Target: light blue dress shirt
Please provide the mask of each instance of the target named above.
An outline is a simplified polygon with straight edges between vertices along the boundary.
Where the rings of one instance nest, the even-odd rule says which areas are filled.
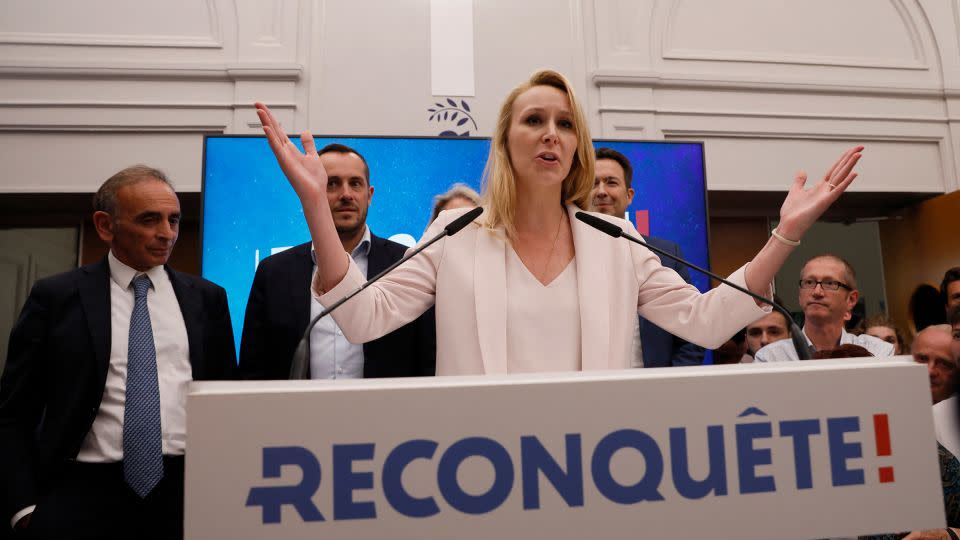
[[[758,363],[789,361],[798,361],[799,357],[791,339],[785,339],[768,344],[757,351],[754,361]],[[860,346],[866,349],[874,356],[893,356],[894,346],[887,342],[866,334],[856,335],[847,332],[841,328],[841,337],[838,345],[851,344]],[[811,341],[804,332],[804,336],[814,353],[816,351]]]
[[[344,336],[332,317],[328,316],[316,323],[310,334],[310,370],[312,379],[338,379],[363,378],[364,366],[363,344],[351,344]],[[365,226],[363,238],[350,254],[363,274],[367,276],[371,236],[369,228]],[[311,320],[324,309],[311,292]],[[314,272],[316,268],[315,255],[311,249],[311,256],[314,260]]]

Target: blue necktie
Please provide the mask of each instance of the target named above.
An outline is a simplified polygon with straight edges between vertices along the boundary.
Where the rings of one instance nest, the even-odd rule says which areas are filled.
[[[151,283],[148,275],[140,275],[133,280],[135,299],[129,330],[127,376],[123,431],[123,463],[124,477],[128,485],[142,498],[147,496],[163,477],[162,445],[160,407],[156,353],[147,302],[147,293]]]

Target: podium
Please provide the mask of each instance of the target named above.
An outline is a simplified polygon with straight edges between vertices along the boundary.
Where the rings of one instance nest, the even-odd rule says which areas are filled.
[[[900,357],[767,364],[552,374],[331,381],[193,382],[188,396],[185,513],[185,538],[512,538],[536,535],[545,538],[823,538],[944,527],[944,512],[926,368]]]

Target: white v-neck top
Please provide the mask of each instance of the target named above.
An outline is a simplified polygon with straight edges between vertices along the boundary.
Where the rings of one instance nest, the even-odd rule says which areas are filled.
[[[581,326],[576,265],[574,258],[552,282],[545,286],[528,270],[511,246],[506,248],[506,326],[508,373],[563,371],[581,371]]]

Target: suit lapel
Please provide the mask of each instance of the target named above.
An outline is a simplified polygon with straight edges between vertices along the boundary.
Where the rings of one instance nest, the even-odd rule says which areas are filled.
[[[385,249],[380,249],[385,242],[381,238],[376,236],[371,233],[371,241],[370,250],[368,256],[368,261],[367,278],[375,276],[394,262],[387,257]]]
[[[79,277],[78,289],[82,306],[84,311],[93,345],[95,362],[98,378],[101,382],[105,381],[109,363],[111,343],[111,309],[109,265],[106,256],[100,262],[89,267],[83,268],[83,272]]]
[[[285,288],[290,296],[288,305],[290,309],[289,315],[291,319],[293,327],[297,329],[297,335],[302,335],[306,328],[309,321],[312,296],[310,290],[314,266],[311,254],[312,243],[307,243],[294,247],[297,263],[290,266],[289,286]]]
[[[480,350],[486,374],[507,374],[506,341],[506,284],[505,267],[506,245],[505,234],[501,228],[494,232],[482,227],[476,234],[476,241],[474,277],[476,318]]]
[[[579,209],[571,205],[567,209],[573,236],[577,274],[577,282],[581,324],[581,354],[582,370],[610,369],[609,346],[610,284],[614,282],[609,277],[611,259],[609,250],[605,249],[608,244],[599,232],[576,219],[575,214]]]
[[[203,332],[202,301],[192,282],[188,280],[171,268],[164,266],[168,275],[176,297],[180,306],[186,329],[188,339],[189,355],[194,379],[199,380],[204,372],[203,367]]]

